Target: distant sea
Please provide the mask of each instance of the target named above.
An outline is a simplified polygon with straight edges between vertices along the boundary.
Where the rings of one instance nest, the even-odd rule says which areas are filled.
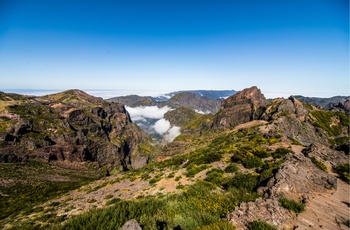
[[[104,99],[108,99],[114,97],[130,95],[149,96],[160,96],[170,92],[171,91],[159,90],[133,90],[117,89],[113,90],[109,89],[108,90],[94,89],[87,89],[85,90],[83,89],[81,90],[89,94],[97,97],[101,97]],[[61,92],[66,90],[64,89],[0,89],[0,91],[7,93],[14,93],[26,95],[40,96]]]

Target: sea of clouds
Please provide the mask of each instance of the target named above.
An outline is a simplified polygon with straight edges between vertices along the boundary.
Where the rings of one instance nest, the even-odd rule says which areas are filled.
[[[160,108],[156,106],[143,106],[133,107],[125,106],[127,111],[128,111],[133,122],[137,124],[147,132],[153,137],[159,141],[160,141],[158,137],[160,137],[164,140],[168,142],[172,142],[177,136],[181,134],[180,127],[176,126],[172,126],[169,121],[164,118],[164,114],[172,109],[170,107],[166,106]]]

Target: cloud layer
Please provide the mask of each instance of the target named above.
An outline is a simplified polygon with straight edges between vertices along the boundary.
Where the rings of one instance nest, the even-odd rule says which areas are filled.
[[[156,106],[148,106],[130,107],[126,106],[127,111],[128,111],[133,122],[137,124],[147,132],[154,138],[160,141],[159,136],[167,142],[172,142],[177,136],[181,134],[180,131],[180,127],[176,126],[171,126],[170,122],[164,118],[164,114],[172,109],[167,106],[160,108]],[[153,135],[156,133],[158,135]]]

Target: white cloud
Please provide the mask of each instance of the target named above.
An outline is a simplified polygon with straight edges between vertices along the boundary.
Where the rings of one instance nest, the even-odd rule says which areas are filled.
[[[204,112],[204,111],[199,110],[195,110],[196,113],[203,114],[209,114],[212,112],[208,110]]]
[[[160,119],[164,117],[164,114],[170,110],[171,110],[171,108],[167,106],[160,108],[156,106],[145,106],[131,107],[125,106],[126,110],[129,112],[130,116],[133,121],[141,120],[144,118],[156,119]]]
[[[172,142],[177,136],[181,134],[180,131],[180,127],[176,126],[173,126],[173,127],[169,129],[167,133],[165,134],[164,139],[168,141],[168,142]]]
[[[169,121],[163,118],[159,120],[153,125],[153,127],[157,133],[161,134],[159,135],[164,135],[170,128],[171,126]]]
[[[125,106],[126,110],[128,111],[133,122],[134,122],[141,126],[150,134],[155,133],[155,132],[162,136],[166,142],[172,142],[180,133],[180,127],[175,126],[171,126],[170,122],[164,118],[164,114],[172,109],[166,106],[159,109],[157,106],[147,106],[131,107]],[[148,128],[144,127],[145,126],[150,127]]]

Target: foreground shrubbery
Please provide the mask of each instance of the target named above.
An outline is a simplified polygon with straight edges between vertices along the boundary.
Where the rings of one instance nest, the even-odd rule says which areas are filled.
[[[165,227],[172,229],[176,228],[181,229],[224,229],[231,230],[235,228],[226,221],[221,220],[229,213],[233,211],[236,206],[242,202],[254,201],[259,195],[253,191],[258,179],[251,175],[240,174],[230,178],[222,179],[227,181],[224,190],[219,191],[215,183],[200,181],[193,185],[185,188],[183,194],[164,197],[148,197],[130,201],[116,200],[112,207],[104,209],[92,210],[82,215],[73,217],[63,226],[58,229],[117,229],[130,219],[136,219],[143,227],[143,229],[162,229]],[[222,175],[222,172],[218,170],[212,170],[209,174],[215,174]]]

